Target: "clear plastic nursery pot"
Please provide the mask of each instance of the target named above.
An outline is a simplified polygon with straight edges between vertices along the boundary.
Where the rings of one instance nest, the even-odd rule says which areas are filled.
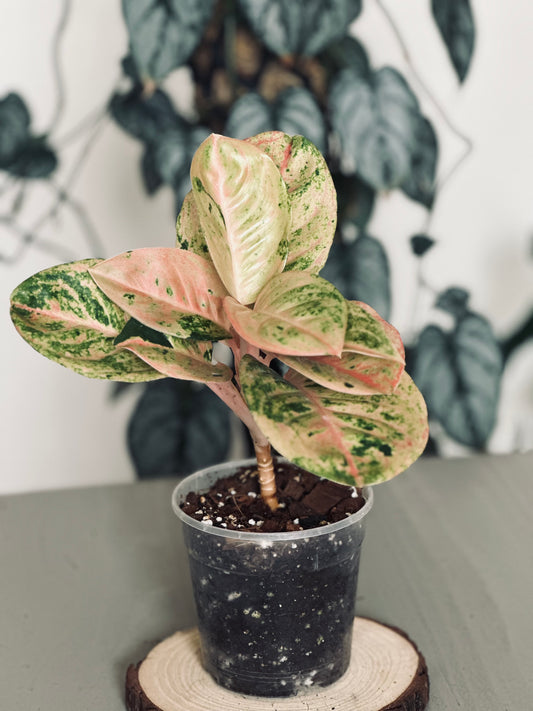
[[[373,497],[371,489],[364,489],[365,505],[358,512],[336,523],[304,531],[284,533],[258,533],[226,530],[196,521],[181,510],[180,506],[189,492],[204,493],[218,479],[243,466],[254,466],[255,459],[219,465],[202,470],[184,479],[175,489],[172,500],[174,511],[182,521],[196,604],[204,667],[220,685],[237,692],[260,696],[290,696],[331,684],[343,675],[349,665],[360,552],[365,530],[366,517],[372,506]]]

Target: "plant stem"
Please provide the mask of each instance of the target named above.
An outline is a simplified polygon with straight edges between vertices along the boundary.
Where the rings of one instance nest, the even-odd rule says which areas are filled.
[[[273,462],[270,444],[257,443],[254,438],[254,447],[258,465],[259,482],[260,486],[261,496],[263,500],[273,512],[277,509],[279,505],[277,494]]]
[[[279,506],[276,494],[276,487],[271,449],[268,441],[255,422],[237,387],[231,382],[220,383],[216,382],[205,383],[239,418],[248,429],[252,439],[257,460],[261,497],[273,512]]]

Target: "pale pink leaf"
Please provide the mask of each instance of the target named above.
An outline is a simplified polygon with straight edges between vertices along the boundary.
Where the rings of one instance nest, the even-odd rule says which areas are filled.
[[[289,367],[325,387],[348,394],[367,395],[379,393],[391,393],[397,385],[404,369],[403,364],[392,360],[348,352],[343,352],[340,357],[331,356],[309,357],[284,356],[283,360]]]
[[[215,340],[227,337],[229,324],[223,309],[223,300],[227,292],[211,263],[195,253],[174,248],[145,248],[127,252],[103,262],[91,270],[91,275],[102,290],[127,313],[145,325],[163,333],[183,338],[193,338],[199,340]]]
[[[263,431],[276,450],[298,465],[320,476],[347,484],[372,485],[389,479],[403,471],[419,457],[426,445],[428,433],[426,406],[420,393],[408,375],[404,372],[394,393],[368,396],[347,395],[323,387],[289,370],[288,381],[250,356],[245,356],[240,362],[239,375],[243,395],[259,428]]]
[[[230,297],[226,298],[224,306],[233,327],[240,337],[256,347],[276,355],[322,355],[326,354],[339,355],[343,347],[347,316],[345,300],[332,284],[321,278],[305,272],[287,272],[273,278],[260,294],[253,309],[245,307]]]
[[[197,207],[192,190],[186,195],[176,221],[176,246],[181,249],[194,252],[210,262],[211,260],[204,233],[201,225]]]
[[[134,354],[152,368],[165,376],[178,379],[202,382],[223,382],[231,380],[233,372],[229,367],[223,364],[214,363],[205,356],[210,353],[210,344],[172,339],[172,347],[167,347],[147,342],[139,337],[134,337],[120,343],[120,347]]]
[[[275,131],[260,134],[247,140],[268,155],[276,165],[287,187],[291,211],[291,222],[289,234],[289,252],[285,270],[305,270],[316,274],[324,266],[335,234],[337,215],[336,191],[325,159],[314,145],[307,139],[302,136],[289,136],[281,132]]]
[[[209,252],[219,274],[229,293],[242,304],[251,304],[271,277],[283,270],[287,252],[287,234],[290,222],[290,210],[286,187],[275,165],[264,153],[247,142],[212,134],[198,149],[192,161],[191,172],[194,199]]]
[[[380,316],[373,308],[363,302],[357,301],[347,301],[348,309],[348,319],[343,350],[381,358],[402,364],[405,364],[405,353],[401,338],[397,330]]]

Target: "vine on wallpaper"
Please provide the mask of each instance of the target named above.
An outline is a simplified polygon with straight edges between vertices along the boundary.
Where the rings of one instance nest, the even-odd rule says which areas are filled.
[[[142,146],[140,173],[148,196],[167,185],[175,194],[176,212],[189,188],[188,167],[198,145],[212,131],[240,138],[274,129],[309,137],[327,157],[339,196],[339,228],[324,276],[337,284],[348,298],[366,301],[387,318],[391,311],[390,266],[384,245],[367,230],[376,199],[385,192],[399,190],[426,210],[420,230],[406,241],[420,262],[418,289],[433,291],[421,276],[424,257],[436,242],[431,233],[431,217],[440,193],[472,150],[472,142],[452,122],[411,61],[408,47],[383,1],[372,0],[389,26],[406,60],[413,86],[395,67],[373,67],[364,46],[357,38],[357,19],[363,11],[362,0],[203,0],[121,0],[130,50],[120,69],[130,88],[113,92],[104,110],[96,110],[68,135],[58,139],[55,128],[65,103],[59,52],[72,4],[66,0],[51,50],[57,85],[57,106],[50,128],[40,137],[32,132],[30,110],[22,97],[13,92],[0,101],[0,169],[6,174],[0,193],[11,196],[11,207],[0,219],[19,238],[18,249],[10,255],[0,253],[0,260],[14,262],[33,244],[64,258],[64,247],[43,241],[41,227],[62,209],[73,212],[94,255],[104,252],[84,207],[72,197],[71,189],[105,120],[110,117]],[[483,450],[495,424],[503,365],[510,353],[532,334],[531,318],[503,344],[497,343],[488,320],[469,308],[469,293],[452,285],[435,296],[435,305],[453,318],[451,331],[429,323],[407,347],[408,366],[428,402],[431,418],[454,440],[477,450]],[[228,416],[204,387],[167,380],[146,384],[129,424],[128,439],[139,476],[148,477],[189,471],[225,457],[231,440]],[[460,84],[466,79],[475,45],[475,26],[469,0],[431,0],[432,15]],[[437,179],[439,144],[437,132],[421,108],[418,95],[425,99],[465,147],[456,164]],[[163,82],[176,68],[189,67],[194,85],[195,122],[181,116]],[[19,226],[25,200],[37,180],[50,188],[50,206],[28,231]],[[81,144],[78,156],[62,186],[54,179],[63,148],[75,139]],[[431,448],[438,451],[438,440],[432,439]]]

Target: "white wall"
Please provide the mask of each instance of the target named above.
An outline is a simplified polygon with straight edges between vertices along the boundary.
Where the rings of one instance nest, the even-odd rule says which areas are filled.
[[[533,226],[531,167],[533,156],[533,89],[531,83],[533,52],[528,29],[533,25],[533,4],[520,0],[511,4],[473,2],[478,31],[475,58],[466,84],[460,89],[430,17],[427,0],[403,0],[402,4],[386,1],[409,46],[411,61],[455,125],[474,141],[474,151],[440,196],[430,231],[439,242],[424,261],[426,278],[436,289],[458,284],[472,291],[472,307],[490,317],[498,335],[505,335],[520,321],[533,301],[531,245]],[[55,257],[35,246],[13,265],[0,264],[0,419],[0,493],[5,492],[133,480],[134,473],[125,448],[125,428],[135,395],[131,393],[117,403],[109,403],[110,387],[107,383],[86,380],[35,354],[15,333],[8,316],[9,292],[27,276],[56,262],[93,255],[77,220],[66,206],[42,233],[63,251]],[[148,200],[142,188],[138,168],[139,146],[108,121],[102,125],[71,192],[84,205],[106,248],[103,257],[140,246],[173,244],[174,218],[173,196],[167,190]],[[119,63],[128,44],[118,1],[94,0],[90,3],[75,3],[61,50],[67,97],[66,110],[54,138],[65,136],[94,108],[102,106],[119,76]],[[54,111],[56,90],[51,69],[50,45],[62,5],[58,0],[16,0],[2,9],[0,36],[0,98],[12,89],[22,94],[30,104],[36,130],[46,131]],[[430,302],[420,303],[414,312],[416,263],[406,244],[410,235],[421,230],[425,212],[395,192],[380,201],[369,230],[385,243],[393,264],[393,320],[406,337],[433,315]],[[391,62],[403,71],[421,98],[423,109],[436,125],[442,144],[442,169],[444,174],[462,152],[463,144],[446,126],[431,100],[423,97],[377,4],[367,2],[362,16],[353,27],[370,51],[375,66]],[[505,383],[499,422],[491,445],[494,450],[533,446],[533,402],[532,349],[521,354]],[[54,202],[48,188],[36,186],[26,198],[20,220],[27,228]],[[68,180],[69,171],[84,143],[74,140],[56,178],[60,184]],[[4,254],[18,246],[10,230],[0,223],[0,248]],[[14,194],[10,190],[0,198],[0,214],[6,213]],[[182,87],[181,101],[186,103],[191,91],[177,79],[172,84]],[[0,194],[6,177],[0,173]]]

